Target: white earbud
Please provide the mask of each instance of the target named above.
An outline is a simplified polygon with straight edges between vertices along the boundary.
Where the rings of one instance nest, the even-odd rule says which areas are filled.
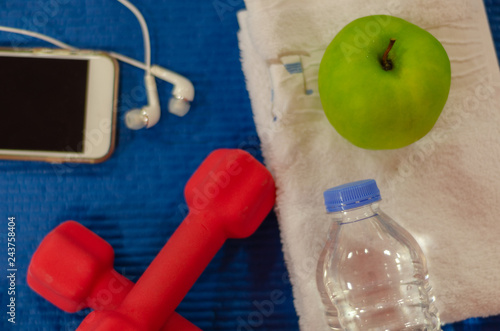
[[[155,77],[150,74],[146,74],[144,78],[147,95],[148,104],[144,107],[140,109],[134,109],[127,112],[125,120],[127,127],[134,130],[138,130],[144,128],[144,127],[149,128],[155,125],[159,121],[161,113]]]
[[[169,112],[181,117],[185,115],[189,111],[190,107],[190,102],[192,102],[194,98],[194,89],[193,85],[190,80],[174,72],[162,67],[157,65],[153,65],[150,70],[151,74],[157,77],[174,85],[172,92],[172,96],[169,102],[169,107],[168,105]]]

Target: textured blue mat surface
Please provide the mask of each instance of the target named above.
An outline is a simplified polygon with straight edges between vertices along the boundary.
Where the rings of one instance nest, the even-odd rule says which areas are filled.
[[[145,0],[135,1],[150,26],[154,62],[191,78],[196,88],[196,97],[190,113],[182,119],[163,111],[159,124],[152,129],[134,132],[124,128],[123,117],[127,110],[145,104],[141,71],[124,64],[120,64],[119,125],[116,153],[106,162],[98,165],[53,166],[47,163],[0,161],[0,308],[0,330],[74,330],[87,312],[68,314],[60,311],[26,287],[26,271],[32,254],[46,233],[63,221],[73,219],[81,222],[110,242],[116,253],[115,268],[135,282],[184,217],[183,188],[190,175],[210,152],[217,148],[243,148],[262,160],[245,83],[240,64],[237,37],[236,11],[244,6],[242,0],[219,0],[163,1]],[[215,330],[298,330],[291,290],[283,260],[276,218],[272,213],[253,237],[243,240],[230,240],[217,255],[178,308],[178,312],[206,331]],[[0,24],[31,29],[45,33],[81,48],[112,50],[142,60],[143,54],[140,28],[132,14],[115,0],[4,0],[0,8]],[[7,222],[11,216],[16,217],[16,325],[7,322],[8,285],[7,276]],[[500,317],[473,319],[448,326],[444,330],[500,330]],[[498,53],[500,47],[500,1],[485,0]],[[43,46],[47,44],[27,38],[0,33],[0,46]],[[273,294],[280,293],[283,300],[272,306],[272,312],[258,310],[259,303],[270,300]],[[167,105],[171,87],[168,83],[158,83],[162,105]]]

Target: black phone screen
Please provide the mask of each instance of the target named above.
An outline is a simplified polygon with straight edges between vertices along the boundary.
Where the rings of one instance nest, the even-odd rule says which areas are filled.
[[[83,152],[88,71],[88,60],[78,60],[0,56],[0,149],[66,152]]]

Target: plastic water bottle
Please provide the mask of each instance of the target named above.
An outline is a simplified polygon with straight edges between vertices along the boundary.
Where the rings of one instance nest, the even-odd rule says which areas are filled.
[[[326,317],[331,330],[387,331],[418,330],[432,331],[441,329],[438,314],[431,291],[425,257],[416,240],[404,229],[379,209],[378,203],[381,199],[380,192],[374,180],[364,180],[332,188],[324,192],[325,205],[333,221],[327,242],[319,260],[317,275],[318,288],[325,306]]]

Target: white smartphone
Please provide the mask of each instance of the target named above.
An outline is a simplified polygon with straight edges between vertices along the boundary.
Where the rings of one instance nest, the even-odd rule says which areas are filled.
[[[0,50],[0,158],[6,159],[46,161],[56,163],[70,162],[97,163],[105,160],[113,153],[115,140],[118,69],[117,61],[105,53],[92,51],[81,51],[75,52],[56,49],[4,49]]]

